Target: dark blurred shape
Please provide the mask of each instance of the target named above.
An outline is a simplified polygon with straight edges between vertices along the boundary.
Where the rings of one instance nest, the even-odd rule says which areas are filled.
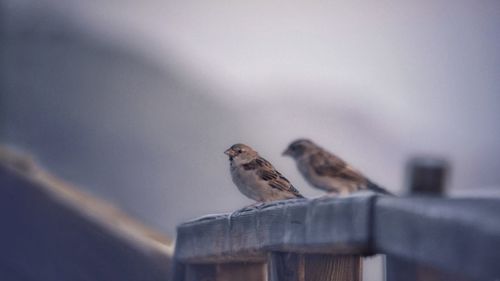
[[[445,191],[446,182],[449,172],[449,165],[447,161],[443,159],[434,157],[418,156],[419,157],[414,157],[409,160],[406,167],[407,189],[408,193],[412,194],[427,195],[443,195]]]
[[[5,113],[4,115],[5,107],[5,103],[3,95],[5,91],[5,86],[4,75],[1,74],[4,72],[5,64],[5,34],[6,36],[5,28],[6,30],[5,23],[5,10],[3,2],[0,1],[0,136],[4,136],[5,118]]]
[[[137,222],[107,203],[83,193],[37,166],[30,157],[26,157],[0,147],[0,198],[2,230],[0,236],[0,280],[76,280],[167,280],[173,245],[169,239]]]

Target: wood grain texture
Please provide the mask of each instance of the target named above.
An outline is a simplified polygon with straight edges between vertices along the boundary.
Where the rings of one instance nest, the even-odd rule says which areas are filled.
[[[304,265],[304,259],[303,255],[294,253],[277,252],[269,253],[268,263],[269,281],[304,281],[305,276]]]
[[[375,207],[374,238],[376,251],[418,264],[431,265],[436,269],[449,274],[454,274],[477,280],[500,280],[500,268],[498,264],[500,257],[500,199],[469,199],[419,198],[393,198],[385,197],[377,199]]]
[[[312,200],[305,199],[280,201],[267,204],[257,209],[252,209],[236,213],[230,216],[226,215],[217,215],[207,217],[183,224],[178,227],[176,258],[182,262],[189,263],[216,263],[249,261],[254,262],[265,261],[267,251],[284,251],[302,253],[334,253],[362,254],[370,252],[371,238],[371,216],[370,211],[373,204],[373,199],[377,195],[370,194],[336,198],[323,198]]]
[[[269,275],[274,279],[283,276],[291,280],[301,280],[300,271],[289,273],[288,268],[293,267],[293,258],[305,254],[365,255],[375,253],[385,254],[420,265],[431,266],[438,272],[475,280],[500,280],[500,268],[498,264],[500,257],[500,200],[480,198],[463,199],[374,196],[357,195],[339,198],[322,198],[314,200],[294,200],[275,202],[264,205],[260,208],[241,211],[230,216],[226,215],[211,216],[183,224],[178,229],[178,240],[176,255],[179,261],[186,263],[206,262],[211,263],[253,261],[265,262],[267,253],[272,252]],[[286,257],[276,254],[276,252],[293,253]],[[432,271],[426,270],[421,274],[436,275]],[[288,263],[282,262],[288,259]]]
[[[269,254],[269,281],[347,281],[361,281],[361,271],[362,261],[360,256],[342,256],[319,254],[298,254],[279,252]]]
[[[267,281],[267,265],[264,263],[227,263],[223,264],[218,264],[217,266],[216,281],[232,281],[236,280],[241,281]]]
[[[362,258],[359,256],[351,256],[321,255],[305,255],[305,280],[310,281],[361,281],[362,271]]]

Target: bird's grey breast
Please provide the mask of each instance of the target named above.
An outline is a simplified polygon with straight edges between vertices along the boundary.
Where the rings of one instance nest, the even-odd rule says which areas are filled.
[[[311,164],[309,163],[308,158],[304,157],[298,159],[296,163],[297,163],[297,167],[299,171],[302,175],[308,179],[311,177],[313,172],[311,168],[312,168]]]
[[[241,192],[248,197],[257,201],[261,200],[261,195],[260,197],[259,191],[256,187],[258,184],[257,180],[257,176],[254,170],[245,170],[242,166],[237,164],[232,161],[230,167],[232,179],[235,184],[240,192]]]

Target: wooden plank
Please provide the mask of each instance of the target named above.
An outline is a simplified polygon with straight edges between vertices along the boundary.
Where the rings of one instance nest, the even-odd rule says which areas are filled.
[[[387,280],[402,281],[468,281],[472,280],[464,276],[457,274],[448,273],[438,269],[402,259],[388,255],[387,260],[388,260],[387,267]]]
[[[360,256],[313,254],[300,254],[280,252],[275,252],[270,254],[269,259],[269,271],[270,281],[348,281],[360,281],[362,274],[362,260]]]
[[[171,266],[169,280],[178,281],[183,281],[187,278],[185,278],[186,274],[186,265],[175,260],[172,263],[172,268]]]
[[[375,205],[374,238],[374,244],[376,251],[425,266],[431,266],[438,270],[472,279],[485,280],[491,280],[500,279],[500,268],[498,264],[500,257],[500,199],[455,199],[433,198],[395,198],[385,197],[378,199]]]
[[[405,261],[400,258],[388,255],[390,256],[386,256],[386,281],[417,281],[417,265],[413,262],[409,262]]]
[[[176,258],[180,261],[186,263],[201,263],[246,262],[262,262],[266,260],[266,251],[280,251],[304,253],[317,253],[360,254],[371,253],[371,208],[376,195],[370,194],[365,194],[339,198],[322,198],[314,200],[303,199],[274,202],[264,205],[263,207],[233,214],[230,219],[228,215],[218,215],[206,217],[180,225],[178,229]]]
[[[185,272],[185,278],[183,281],[216,281],[216,266],[211,264],[189,264],[191,265],[186,265]],[[181,281],[183,280],[173,280],[176,281]]]
[[[305,255],[305,280],[310,281],[362,281],[362,258],[359,256],[352,256],[344,255],[346,256],[326,255]]]
[[[218,264],[216,268],[216,281],[232,281],[236,280],[241,281],[267,281],[267,265],[264,263],[226,263],[222,264]]]
[[[0,205],[2,209],[0,216],[2,227],[0,243],[0,274],[17,277],[11,280],[31,280],[35,281],[50,280],[168,280],[169,265],[171,258],[170,245],[158,235],[130,219],[116,209],[80,192],[35,166],[28,160],[10,155],[0,149]]]
[[[270,281],[304,281],[305,276],[304,259],[303,255],[294,253],[280,252],[273,252],[269,254],[268,268]]]

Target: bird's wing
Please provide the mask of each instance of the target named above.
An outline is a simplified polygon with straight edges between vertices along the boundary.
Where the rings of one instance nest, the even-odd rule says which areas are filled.
[[[274,171],[274,168],[270,162],[261,157],[259,157],[247,163],[242,165],[245,170],[249,170],[266,169],[273,169]]]
[[[304,198],[295,187],[279,172],[269,162],[263,158],[259,157],[248,164],[256,167],[256,172],[259,177],[263,180],[267,182],[271,187],[283,191],[289,192],[293,194],[299,198]]]
[[[311,155],[310,160],[311,167],[313,168],[314,172],[320,176],[325,176],[335,178],[340,178],[346,180],[363,182],[365,180],[363,175],[359,172],[353,168],[340,158],[332,154],[323,151]]]

